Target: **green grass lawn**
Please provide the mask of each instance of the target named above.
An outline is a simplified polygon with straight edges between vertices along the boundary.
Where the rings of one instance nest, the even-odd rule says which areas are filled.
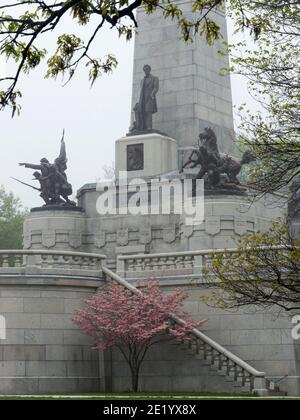
[[[74,394],[66,395],[68,394],[57,395],[59,394],[51,395],[22,395],[14,396],[10,395],[6,396],[0,396],[0,400],[104,400],[108,401],[115,400],[228,400],[255,399],[300,400],[300,397],[256,397],[250,394],[244,394],[240,395],[238,394],[194,393],[139,393],[135,394],[123,392],[125,393],[89,394],[84,394],[78,395]]]

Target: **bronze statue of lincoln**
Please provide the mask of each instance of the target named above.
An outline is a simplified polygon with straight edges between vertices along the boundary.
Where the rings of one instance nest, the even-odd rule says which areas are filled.
[[[146,64],[143,69],[145,76],[141,83],[141,88],[139,100],[134,109],[135,113],[135,119],[134,130],[139,131],[147,131],[152,130],[152,114],[157,113],[157,108],[156,95],[159,89],[159,79],[151,74],[151,69],[150,65]]]

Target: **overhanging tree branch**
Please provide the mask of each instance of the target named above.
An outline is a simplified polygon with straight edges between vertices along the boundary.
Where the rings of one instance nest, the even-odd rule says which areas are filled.
[[[46,58],[47,52],[37,47],[37,43],[42,35],[59,28],[62,18],[70,14],[72,19],[79,25],[92,26],[91,17],[100,17],[100,22],[96,23],[86,44],[81,40],[74,42],[77,35],[71,36],[64,33],[57,37],[59,51],[47,60],[48,69],[46,77],[55,77],[59,74],[63,75],[69,69],[68,79],[70,79],[82,60],[90,68],[89,77],[92,84],[102,72],[110,72],[118,62],[110,56],[103,60],[88,56],[87,52],[95,41],[100,30],[106,23],[121,36],[131,39],[137,24],[134,13],[140,5],[144,8],[146,13],[150,14],[160,10],[164,17],[174,20],[184,41],[191,43],[196,35],[204,36],[207,42],[211,43],[221,37],[221,29],[211,13],[218,8],[223,8],[226,4],[228,15],[234,19],[237,29],[250,28],[256,38],[266,35],[278,30],[281,35],[291,34],[287,27],[293,27],[297,35],[297,27],[295,23],[299,2],[293,1],[281,1],[279,8],[277,0],[250,1],[246,0],[193,0],[191,4],[191,10],[194,14],[193,18],[187,18],[181,9],[180,4],[172,0],[69,0],[57,2],[50,0],[30,0],[20,2],[8,3],[0,6],[0,55],[15,62],[17,68],[14,75],[9,75],[1,80],[0,101],[0,108],[11,107],[14,113],[20,109],[17,99],[21,94],[17,89],[19,78],[23,71],[27,73],[39,66],[42,60]],[[7,86],[4,82],[13,81]],[[274,26],[274,18],[278,24]],[[86,49],[85,54],[81,53]]]

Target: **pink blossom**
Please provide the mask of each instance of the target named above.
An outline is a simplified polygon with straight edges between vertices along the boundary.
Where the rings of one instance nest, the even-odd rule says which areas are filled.
[[[194,322],[190,320],[187,321],[188,313],[182,310],[182,305],[188,294],[182,289],[177,289],[169,293],[163,293],[160,289],[158,283],[152,281],[141,285],[141,293],[135,294],[122,286],[113,282],[108,284],[100,291],[85,302],[86,308],[77,310],[73,321],[81,327],[83,331],[91,336],[93,340],[93,348],[103,350],[116,346],[122,353],[131,368],[133,380],[133,390],[137,391],[137,384],[139,368],[147,351],[153,344],[171,338],[182,341],[190,339],[189,334],[192,329],[200,327],[205,321]],[[177,324],[172,321],[170,313],[187,322],[182,326]]]

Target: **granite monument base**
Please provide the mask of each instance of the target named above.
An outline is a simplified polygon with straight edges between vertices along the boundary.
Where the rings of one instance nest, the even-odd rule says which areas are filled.
[[[83,209],[79,207],[72,207],[66,208],[58,206],[53,206],[51,209],[49,205],[44,207],[34,209],[25,219],[23,231],[23,245],[24,249],[51,249],[71,251],[82,251],[82,237],[84,233],[85,225],[85,214]]]
[[[177,169],[177,142],[172,138],[171,138],[155,132],[147,134],[124,137],[116,141],[116,178],[119,178],[119,173],[126,170],[128,178],[135,178],[154,177]]]

